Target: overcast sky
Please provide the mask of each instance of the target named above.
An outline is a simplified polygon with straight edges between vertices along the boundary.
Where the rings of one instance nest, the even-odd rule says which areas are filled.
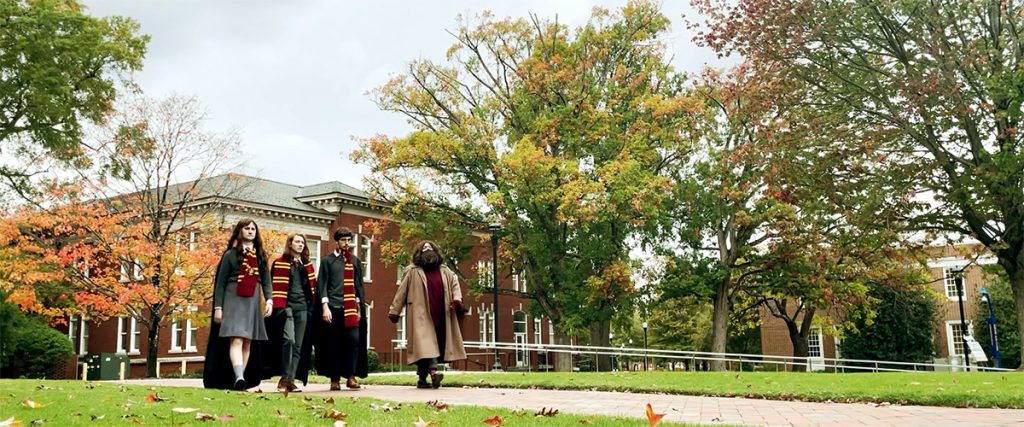
[[[400,115],[380,111],[365,94],[386,81],[390,76],[402,72],[409,61],[419,58],[440,60],[455,40],[445,30],[455,29],[457,14],[472,15],[488,9],[497,17],[524,17],[531,13],[544,17],[555,17],[572,27],[585,23],[595,5],[617,10],[627,1],[535,0],[478,2],[463,0],[421,1],[378,0],[374,1],[165,0],[155,1],[118,0],[84,0],[93,16],[121,15],[133,17],[151,37],[144,68],[135,79],[148,96],[175,94],[196,95],[210,112],[210,129],[240,129],[243,154],[249,169],[241,172],[292,184],[305,185],[334,180],[362,188],[362,178],[368,169],[349,160],[348,154],[358,146],[355,138],[378,134],[401,135],[412,129]],[[706,63],[717,64],[713,52],[694,46],[683,24],[682,14],[693,14],[686,0],[665,1],[661,10],[674,21],[669,42],[677,68],[695,73]]]

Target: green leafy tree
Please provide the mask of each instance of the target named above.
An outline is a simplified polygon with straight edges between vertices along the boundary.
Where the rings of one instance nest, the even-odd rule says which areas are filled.
[[[0,0],[0,105],[0,150],[9,155],[17,153],[37,160],[45,158],[66,162],[88,161],[85,155],[89,147],[82,143],[84,122],[102,122],[112,109],[119,81],[128,83],[125,77],[139,69],[150,37],[138,34],[140,25],[128,18],[120,17],[95,18],[84,13],[84,6],[74,0]],[[25,165],[34,165],[38,163],[7,162],[0,165],[0,176],[7,184],[23,194],[31,191],[30,177],[39,171],[27,169]]]
[[[925,285],[913,285],[902,288],[886,286],[872,286],[868,294],[873,301],[873,316],[854,313],[853,327],[843,335],[840,346],[843,358],[854,359],[911,362],[928,362],[935,354],[935,346],[933,338],[934,325],[938,318],[937,295]]]
[[[996,320],[998,342],[1002,367],[1009,367],[1019,366],[1021,360],[1019,331],[1011,326],[1016,325],[1018,315],[1010,286],[1003,272],[990,272],[986,277],[993,279],[988,284],[986,289],[990,297]],[[978,309],[974,322],[975,337],[989,356],[990,366],[994,366],[994,359],[990,349],[989,311],[988,306],[979,296],[975,303]]]
[[[366,187],[378,198],[394,205],[392,214],[406,225],[417,222],[416,233],[426,236],[442,235],[445,229],[457,247],[470,231],[483,231],[492,220],[502,223],[500,258],[504,268],[523,273],[531,287],[527,294],[502,288],[501,293],[534,299],[538,310],[555,322],[557,342],[567,344],[567,332],[589,331],[592,344],[608,346],[609,324],[615,309],[627,303],[633,291],[630,239],[662,213],[674,184],[668,173],[690,152],[693,116],[704,107],[685,94],[682,77],[672,70],[660,39],[670,23],[651,2],[632,2],[615,14],[598,8],[589,22],[573,31],[555,21],[538,18],[495,20],[486,14],[473,26],[467,19],[453,34],[456,40],[443,64],[421,59],[372,94],[380,108],[405,115],[415,130],[402,137],[377,136],[364,141],[353,157],[372,168]],[[568,357],[558,357],[556,369],[569,370]]]
[[[708,17],[699,40],[723,54],[739,53],[766,79],[803,82],[803,101],[822,112],[815,127],[830,143],[820,145],[819,155],[847,158],[845,172],[836,179],[868,181],[891,195],[885,208],[911,219],[907,229],[974,238],[993,254],[1008,276],[1018,312],[1024,311],[1024,170],[1020,125],[1024,95],[1024,74],[1018,65],[1024,60],[1024,37],[1018,29],[1024,24],[1024,5],[1016,1],[886,1],[744,0],[738,1],[696,0],[696,7]],[[1024,316],[1017,317],[1017,331],[1024,330]]]

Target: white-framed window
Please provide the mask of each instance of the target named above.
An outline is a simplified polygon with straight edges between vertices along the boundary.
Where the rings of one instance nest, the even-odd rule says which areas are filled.
[[[179,314],[172,319],[170,352],[174,353],[187,352],[197,352],[198,330],[198,326],[193,323],[192,314],[198,311],[198,306],[190,306],[188,315]]]
[[[526,349],[527,339],[527,316],[522,310],[515,310],[513,313],[513,339],[515,344],[516,366],[519,367],[525,367],[528,363],[528,353]]]
[[[191,253],[191,251],[195,251],[198,245],[198,240],[200,235],[200,231],[190,231],[188,235],[189,236],[188,241],[188,249]]]
[[[512,278],[513,284],[513,290],[520,292],[527,292],[527,284],[525,272],[518,272],[513,274]]]
[[[368,337],[372,337],[371,331],[372,323],[372,310],[374,305],[372,300],[370,303],[366,305],[366,314],[365,312],[367,324],[366,335]],[[373,349],[373,346],[371,344],[371,339],[366,340],[367,349]]]
[[[400,314],[400,318],[396,325],[396,340],[403,344],[407,342],[406,325],[406,310],[404,306]]]
[[[314,274],[319,274],[318,270],[320,265],[321,255],[321,241],[317,238],[310,238],[306,237],[306,244],[309,251],[310,262],[312,263],[314,270]]]
[[[550,320],[548,320],[548,328],[549,344],[555,344],[555,330],[553,326],[553,322]]]
[[[493,275],[491,271],[491,264],[489,261],[477,260],[477,266],[478,282],[482,287],[487,288],[493,288]]]
[[[965,345],[961,328],[961,324],[959,320],[953,320],[951,321],[946,321],[946,327],[947,347],[949,355],[965,355]],[[968,334],[970,334],[972,329],[972,325],[969,321],[967,322]]]
[[[539,317],[534,317],[533,322],[534,340],[535,344],[543,344],[542,339],[543,335],[542,334],[542,319]]]
[[[373,240],[372,236],[362,234],[362,225],[359,225],[357,233],[355,233],[355,241],[354,243],[357,257],[360,259],[364,275],[363,278],[364,282],[372,282],[371,275],[371,268],[372,246]]]
[[[484,343],[496,343],[494,325],[495,314],[492,307],[484,307],[479,310],[480,316],[479,315],[480,325],[480,341]]]
[[[69,320],[69,340],[71,341],[73,349],[80,355],[87,353],[88,349],[88,320],[83,316],[71,316]]]
[[[122,260],[120,267],[120,282],[139,281],[143,280],[142,271],[142,265],[138,259],[134,259],[132,260]],[[129,277],[129,271],[131,271],[131,277]]]
[[[943,268],[943,278],[945,295],[950,299],[957,300],[958,297],[956,283],[956,279],[961,272],[956,268]],[[964,278],[961,280],[962,292],[966,293],[966,276],[960,276]]]
[[[397,265],[396,270],[396,284],[395,282],[396,287],[400,286],[401,282],[404,278],[405,270],[406,270],[406,266],[402,265]]]
[[[822,331],[820,327],[812,327],[812,328],[807,337],[808,351],[808,357],[817,358],[823,358],[822,341]]]
[[[118,317],[117,353],[139,354],[139,348],[141,333],[137,318],[133,317]]]

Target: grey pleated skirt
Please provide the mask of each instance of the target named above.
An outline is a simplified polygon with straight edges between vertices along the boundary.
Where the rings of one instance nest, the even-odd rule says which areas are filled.
[[[264,340],[268,339],[259,297],[260,288],[257,284],[256,294],[251,297],[241,297],[237,295],[237,284],[236,280],[230,280],[227,285],[222,308],[222,319],[219,337],[240,337],[252,340]]]

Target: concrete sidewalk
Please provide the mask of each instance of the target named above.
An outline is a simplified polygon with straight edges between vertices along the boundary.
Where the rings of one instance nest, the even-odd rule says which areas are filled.
[[[421,390],[410,386],[369,385],[360,390],[328,391],[328,384],[310,384],[302,395],[364,396],[399,402],[423,402],[438,400],[455,405],[472,405],[536,411],[544,407],[567,413],[635,417],[645,419],[644,406],[650,402],[657,413],[665,413],[665,421],[710,424],[731,424],[785,426],[927,426],[931,427],[994,426],[1024,426],[1024,410],[992,409],[969,409],[923,406],[910,406],[805,402],[635,393],[477,388],[446,388]],[[130,380],[125,383],[161,386],[203,387],[200,379],[167,379],[163,380]],[[274,391],[276,383],[265,382],[261,387],[264,392]]]

